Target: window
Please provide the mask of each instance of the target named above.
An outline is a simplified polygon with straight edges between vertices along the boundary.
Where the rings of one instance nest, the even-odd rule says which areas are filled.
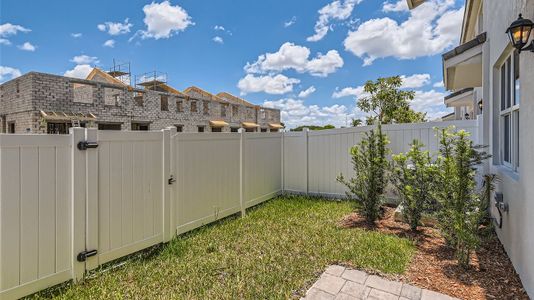
[[[120,105],[120,97],[122,90],[114,88],[104,88],[104,101],[105,105],[115,106]]]
[[[232,105],[232,116],[235,118],[237,118],[239,113],[239,106],[237,105]]]
[[[260,110],[261,119],[265,119],[266,117],[266,111],[263,109]]]
[[[519,58],[517,51],[510,55],[500,69],[500,135],[500,156],[502,164],[517,172],[519,168],[519,115],[520,93],[520,81]]]
[[[191,102],[190,106],[191,104],[190,111],[193,112],[197,112],[197,101],[191,101]]]
[[[209,113],[209,101],[203,101],[203,113],[204,115],[208,115]]]
[[[177,127],[177,132],[183,132],[183,125],[175,125],[176,129]]]
[[[181,100],[177,100],[176,103],[176,111],[180,113],[183,112],[183,101]]]
[[[205,132],[205,126],[197,126],[198,130],[198,132]]]
[[[161,107],[161,111],[168,111],[168,96],[166,95],[161,95],[160,98]]]
[[[227,105],[225,104],[221,104],[221,117],[226,117],[227,113]]]
[[[238,132],[239,128],[240,127],[231,127],[231,132]]]
[[[211,130],[213,132],[222,132],[222,127],[212,127]]]
[[[134,92],[134,99],[135,105],[140,107],[144,106],[144,102],[143,93],[141,92]]]
[[[93,86],[85,84],[81,84],[75,83],[73,85],[72,83],[73,93],[73,102],[84,103],[93,103]]]
[[[99,123],[98,126],[98,130],[121,130],[121,124],[119,123]]]
[[[9,122],[7,123],[8,129],[8,133],[14,134],[15,132],[15,122]]]
[[[149,123],[143,122],[132,122],[131,125],[131,130],[134,131],[149,131]]]
[[[261,128],[261,132],[267,132],[267,128]]]

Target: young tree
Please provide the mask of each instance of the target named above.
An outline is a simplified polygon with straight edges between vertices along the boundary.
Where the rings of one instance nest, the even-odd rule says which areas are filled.
[[[369,223],[373,223],[379,216],[379,208],[383,201],[383,195],[386,184],[386,178],[385,173],[388,166],[388,162],[385,156],[388,152],[386,146],[388,143],[387,137],[381,133],[381,127],[379,123],[378,129],[369,131],[358,145],[352,147],[350,150],[354,172],[354,177],[347,180],[341,173],[336,179],[349,189],[346,193],[349,199],[353,199],[359,201],[362,205],[362,210],[365,217]]]
[[[352,128],[353,127],[357,127],[362,125],[362,120],[360,119],[354,119],[354,117],[351,121]]]
[[[423,212],[431,210],[432,204],[432,190],[437,169],[433,162],[429,151],[422,151],[423,145],[419,140],[414,140],[409,151],[405,154],[393,155],[392,171],[391,178],[393,184],[399,193],[405,222],[409,224],[411,229],[415,231],[420,222]]]
[[[364,87],[364,91],[370,95],[359,99],[357,105],[362,111],[375,114],[366,122],[372,124],[376,120],[382,124],[399,123],[406,123],[425,122],[426,113],[416,112],[411,109],[409,103],[415,98],[415,92],[411,91],[405,91],[400,89],[402,85],[402,78],[399,76],[384,78],[378,78],[377,81],[367,81]]]
[[[475,175],[477,166],[485,159],[489,157],[485,152],[480,152],[469,138],[469,133],[462,130],[454,133],[451,128],[441,130],[440,145],[440,158],[436,161],[439,168],[439,186],[435,194],[440,206],[438,217],[441,231],[450,246],[454,247],[459,264],[464,267],[468,266],[470,255],[478,246],[480,242],[479,229],[480,221],[487,212],[480,209],[484,207],[482,196],[476,189]]]

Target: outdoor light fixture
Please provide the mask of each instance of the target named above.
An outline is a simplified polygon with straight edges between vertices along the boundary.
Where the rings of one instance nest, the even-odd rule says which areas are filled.
[[[468,119],[469,121],[470,117],[469,113],[465,113],[465,115],[464,116],[467,121]]]
[[[483,110],[483,102],[481,99],[478,103],[479,108],[482,113]]]
[[[523,18],[520,13],[518,19],[512,23],[506,32],[509,36],[510,40],[512,44],[519,52],[527,50],[534,52],[534,41],[532,41],[530,45],[526,47],[524,46],[528,43],[531,32],[534,26],[534,24],[531,20]]]

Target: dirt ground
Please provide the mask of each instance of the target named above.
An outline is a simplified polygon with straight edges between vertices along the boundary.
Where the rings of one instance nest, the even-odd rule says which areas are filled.
[[[482,244],[481,248],[474,253],[471,258],[470,267],[466,269],[458,266],[452,249],[446,245],[444,240],[435,228],[419,226],[418,232],[412,232],[408,225],[394,220],[394,208],[388,207],[383,207],[383,217],[373,226],[369,226],[362,217],[355,213],[346,216],[339,224],[343,227],[362,227],[411,239],[416,243],[417,251],[406,273],[398,279],[411,284],[450,295],[462,299],[529,299],[523,288],[519,278],[502,246],[493,232]]]

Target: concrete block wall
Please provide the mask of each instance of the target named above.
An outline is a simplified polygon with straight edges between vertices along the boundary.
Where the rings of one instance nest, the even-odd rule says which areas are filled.
[[[42,73],[32,72],[1,85],[0,117],[4,116],[7,122],[15,121],[17,134],[27,132],[27,128],[31,128],[31,132],[38,133],[46,133],[46,127],[40,128],[40,110],[47,111],[81,113],[87,114],[91,113],[97,116],[97,123],[122,123],[121,130],[130,130],[132,122],[149,123],[150,130],[159,130],[170,126],[181,125],[184,132],[198,132],[198,126],[205,126],[205,132],[211,131],[209,120],[223,120],[230,125],[223,128],[223,132],[230,132],[231,127],[240,127],[242,121],[258,122],[258,109],[238,104],[231,104],[213,100],[199,94],[185,96],[150,90],[141,90],[121,85],[112,84],[98,80],[84,80]],[[168,98],[168,111],[161,110],[161,102],[162,96]],[[177,100],[182,101],[183,112],[177,112]],[[195,100],[197,104],[197,112],[191,112],[191,104]],[[233,115],[232,105],[238,105],[238,116]],[[280,122],[275,111],[273,118],[269,118],[270,122]],[[142,105],[138,104],[134,97],[142,94]],[[226,105],[226,116],[221,115],[221,105]],[[5,122],[0,121],[0,130],[5,130]],[[203,109],[205,104],[209,106],[207,112]]]

